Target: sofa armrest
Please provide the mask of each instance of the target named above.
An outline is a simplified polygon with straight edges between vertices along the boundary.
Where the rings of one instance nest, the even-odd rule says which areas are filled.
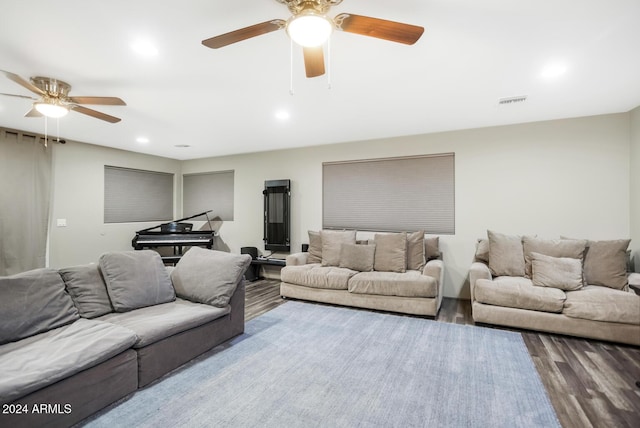
[[[230,327],[234,336],[244,332],[245,320],[245,305],[246,289],[245,287],[246,283],[244,279],[241,279],[238,284],[236,289],[229,302],[231,308],[230,317]]]
[[[444,262],[440,259],[435,259],[427,262],[423,270],[423,275],[432,277],[436,279],[437,281],[438,292],[436,297],[438,301],[437,306],[439,308],[443,298],[444,280]]]
[[[474,262],[471,266],[469,274],[470,290],[471,299],[472,303],[475,300],[474,289],[477,279],[486,279],[491,280],[492,276],[488,266],[481,262]]]
[[[439,259],[435,259],[427,262],[424,267],[422,274],[427,276],[431,276],[441,282],[442,277],[444,269],[443,261]]]
[[[295,253],[291,254],[286,257],[286,266],[294,266],[307,264],[307,261],[309,253],[307,252],[302,252],[298,253]]]

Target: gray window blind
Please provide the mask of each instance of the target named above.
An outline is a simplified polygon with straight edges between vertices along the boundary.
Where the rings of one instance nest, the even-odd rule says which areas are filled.
[[[340,162],[323,163],[323,227],[330,229],[351,229],[377,231],[407,231],[424,230],[429,234],[455,234],[455,194],[454,153],[446,154]]]
[[[205,211],[212,210],[208,217],[220,217],[221,220],[232,221],[234,217],[234,171],[221,171],[217,172],[212,172],[183,175],[183,213],[184,217],[197,214]]]
[[[173,174],[124,168],[105,165],[104,184],[104,223],[142,222],[151,221],[167,221],[173,219]]]

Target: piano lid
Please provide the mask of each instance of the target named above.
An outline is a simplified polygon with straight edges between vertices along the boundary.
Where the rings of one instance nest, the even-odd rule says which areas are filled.
[[[207,215],[207,220],[210,224],[210,220],[207,214],[212,211],[211,209],[207,211],[203,212],[194,215],[169,222],[160,224],[141,230],[137,231],[136,234],[147,232],[152,230],[158,228],[163,232],[174,232],[171,230],[166,230],[166,228],[170,228],[176,224],[180,224],[180,222],[202,216]],[[191,231],[191,229],[183,231],[186,232]],[[189,225],[189,223],[182,223],[186,225]],[[190,224],[192,228],[192,226],[194,225]]]

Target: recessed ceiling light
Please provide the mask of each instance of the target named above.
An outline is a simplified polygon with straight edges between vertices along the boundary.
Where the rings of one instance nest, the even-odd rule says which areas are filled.
[[[280,110],[275,113],[275,117],[279,120],[286,120],[290,118],[290,113],[284,110]]]
[[[188,148],[191,146],[187,144],[176,144],[178,145],[174,145],[174,147],[179,148]]]
[[[158,53],[158,49],[153,43],[148,40],[140,39],[135,41],[135,42],[131,44],[131,48],[137,53],[144,56],[156,56]]]
[[[568,67],[564,64],[558,63],[552,63],[554,64],[549,64],[544,67],[541,72],[541,77],[547,79],[551,79],[556,78],[566,73]]]
[[[146,144],[150,142],[149,138],[145,137],[138,137],[137,139],[136,137],[136,142],[137,142],[141,144]]]

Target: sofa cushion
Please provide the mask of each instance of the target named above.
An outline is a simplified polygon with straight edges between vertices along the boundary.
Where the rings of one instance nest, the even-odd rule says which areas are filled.
[[[533,285],[531,280],[523,277],[499,277],[494,280],[482,279],[477,279],[474,289],[475,298],[478,302],[492,305],[547,312],[558,313],[562,312],[564,302],[566,297],[565,292],[557,288],[541,287]]]
[[[135,333],[125,328],[99,321],[80,318],[73,323],[15,342],[0,346],[0,366],[3,374],[0,378],[0,403],[10,402],[108,360],[130,348],[137,340]]]
[[[525,264],[522,240],[521,236],[513,235],[507,235],[488,230],[488,236],[490,252],[489,261],[489,267],[493,276],[525,276]]]
[[[356,294],[369,294],[389,296],[414,297],[433,298],[437,296],[437,280],[429,276],[422,275],[420,271],[411,270],[403,273],[389,272],[362,272],[357,274],[350,279],[348,288],[349,292]]]
[[[425,256],[426,261],[428,261],[436,259],[440,259],[442,254],[439,249],[439,236],[433,236],[424,238]]]
[[[587,284],[594,285],[599,285],[616,289],[628,289],[627,266],[627,248],[630,242],[629,238],[619,240],[597,241],[589,241],[584,262],[584,273]]]
[[[375,245],[343,244],[342,243],[340,261],[339,267],[363,272],[372,271],[374,266]]]
[[[580,259],[565,257],[554,257],[548,256],[534,252],[529,254],[532,265],[532,281],[534,285],[539,286],[558,288],[564,290],[577,290],[583,286],[582,263]]]
[[[210,250],[199,247],[192,247],[184,254],[171,273],[171,278],[177,296],[186,299],[219,307],[226,307],[229,302],[251,261],[251,256],[247,254],[239,255],[214,250]]]
[[[527,277],[531,278],[532,272],[532,258],[531,254],[534,252],[548,256],[583,260],[587,241],[583,240],[547,239],[525,236],[523,239],[523,245],[525,261],[525,273]]]
[[[401,233],[375,234],[374,239],[376,247],[374,262],[374,270],[379,271],[396,272],[401,273],[406,271],[407,262],[406,259],[407,234],[403,232]]]
[[[563,314],[570,317],[577,318],[600,321],[640,325],[640,297],[632,292],[617,290],[601,286],[589,285],[580,290],[565,293],[567,297],[564,306]]]
[[[315,231],[308,231],[309,241],[308,255],[307,259],[307,263],[322,263],[322,241],[320,233]]]
[[[221,308],[194,302],[178,298],[172,302],[146,307],[123,313],[112,313],[102,316],[99,320],[127,328],[137,335],[138,339],[133,347],[140,348],[157,342],[163,339],[202,325],[226,315],[230,312],[230,305]]]
[[[356,244],[356,231],[321,230],[320,234],[322,242],[322,266],[339,266],[341,246],[343,244]]]
[[[346,290],[348,289],[348,282],[351,277],[359,272],[350,269],[330,266],[321,266],[317,264],[308,264],[297,266],[286,266],[281,269],[281,280],[287,283],[315,288]]]
[[[71,298],[66,292],[64,283],[59,273],[55,269],[41,268],[6,277],[0,277],[0,345],[28,337],[71,323],[79,318],[78,312]]]
[[[112,312],[113,308],[110,302],[106,286],[97,264],[93,263],[60,269],[58,271],[63,279],[67,290],[80,314],[83,318],[94,318]]]
[[[425,262],[425,248],[424,229],[419,231],[407,234],[407,248],[406,253],[407,263],[406,270],[416,270],[420,271],[424,268]]]
[[[143,307],[173,301],[176,296],[169,276],[158,253],[151,250],[111,252],[100,255],[99,264],[111,302],[116,312],[124,312]]]

